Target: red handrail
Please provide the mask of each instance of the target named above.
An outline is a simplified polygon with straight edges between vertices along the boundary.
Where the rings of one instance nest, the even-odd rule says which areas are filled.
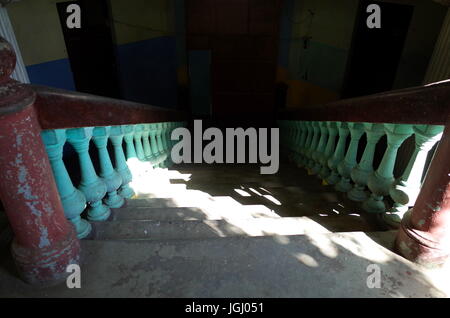
[[[321,105],[311,106],[295,109],[287,109],[279,112],[278,119],[309,121],[333,121],[356,122],[385,123],[410,124],[422,124],[445,125],[447,118],[450,113],[450,81],[448,81],[426,86],[397,90],[361,97],[341,100]]]
[[[38,114],[38,119],[42,129],[53,129],[83,127],[149,123],[186,120],[187,114],[184,112],[127,101],[71,91],[43,86],[29,85],[36,94],[36,98],[34,105]]]

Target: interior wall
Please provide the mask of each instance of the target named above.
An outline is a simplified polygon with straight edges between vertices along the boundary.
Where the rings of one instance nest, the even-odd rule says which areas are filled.
[[[119,77],[122,98],[129,100],[160,106],[176,108],[177,102],[177,44],[175,34],[173,1],[169,0],[110,0],[117,48],[117,57]]]
[[[112,16],[114,27],[118,73],[122,98],[129,100],[160,106],[173,108],[177,107],[178,84],[185,78],[184,71],[186,63],[184,44],[182,36],[184,24],[183,0],[110,0]],[[71,90],[76,90],[56,7],[56,3],[65,0],[32,0],[8,4],[7,8],[31,83],[51,86]]]
[[[64,1],[52,0],[35,0],[27,1],[13,2],[6,7],[19,45],[29,78],[31,83],[66,89],[75,90],[75,87],[68,57],[56,7],[56,3]]]
[[[289,51],[289,60],[286,72],[279,71],[279,78],[284,79],[289,86],[287,102],[289,107],[297,107],[328,102],[339,98],[344,81],[359,0],[293,0],[292,16],[288,17],[291,27]],[[446,8],[432,1],[416,0],[384,0],[388,2],[393,2],[413,5],[415,7],[411,23],[398,69],[393,89],[402,88],[421,85],[438,36],[446,12]],[[314,13],[313,17],[310,12]]]

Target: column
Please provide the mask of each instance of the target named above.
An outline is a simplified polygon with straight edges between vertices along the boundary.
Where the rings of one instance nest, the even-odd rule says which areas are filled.
[[[109,154],[107,149],[107,145],[111,127],[109,125],[104,127],[98,127],[94,128],[93,133],[93,141],[98,150],[99,155],[100,167],[100,176],[105,183],[107,188],[107,195],[104,201],[109,207],[114,208],[120,208],[124,203],[124,198],[117,194],[117,192],[122,183],[122,179],[119,173],[115,170],[113,168]]]
[[[338,122],[337,125],[339,133],[339,139],[334,153],[332,157],[328,161],[328,166],[331,172],[328,177],[323,180],[324,185],[334,185],[340,180],[340,176],[337,169],[338,165],[344,158],[347,138],[349,134],[349,130],[346,122]]]
[[[80,165],[81,175],[81,180],[78,189],[83,192],[89,205],[88,212],[88,219],[91,221],[103,221],[109,218],[110,213],[110,209],[102,203],[102,200],[106,194],[107,190],[107,186],[103,180],[97,176],[89,154],[89,146],[94,127],[86,127],[84,128],[75,128],[67,130],[67,140],[73,147],[77,153]]]
[[[395,202],[393,208],[383,216],[384,221],[395,227],[399,225],[404,213],[408,211],[408,207],[413,206],[420,191],[422,177],[428,153],[442,136],[443,126],[431,125],[417,125],[413,127],[415,135],[415,149],[402,175],[391,187],[389,193],[391,197]]]
[[[122,144],[123,142],[124,130],[123,126],[112,126],[109,137],[114,148],[115,168],[122,178],[122,184],[118,192],[123,198],[129,198],[133,197],[135,193],[129,184],[132,180],[132,175],[128,167],[123,150]]]
[[[351,173],[351,177],[354,183],[354,187],[348,193],[348,198],[354,201],[361,202],[367,199],[367,194],[365,190],[367,185],[368,179],[373,172],[373,161],[377,143],[385,133],[384,130],[384,126],[381,124],[364,123],[364,129],[366,133],[367,139],[367,143],[364,152],[360,161],[358,165],[352,169]]]
[[[384,128],[387,135],[387,148],[380,164],[376,171],[368,178],[368,187],[372,193],[368,199],[364,201],[363,206],[364,210],[371,213],[382,213],[386,211],[386,207],[383,198],[389,194],[389,190],[393,182],[395,181],[393,173],[394,168],[397,156],[398,149],[401,145],[413,132],[412,125],[400,124],[384,124]]]
[[[49,158],[53,174],[62,204],[66,218],[74,225],[78,239],[86,238],[91,231],[91,227],[90,223],[83,219],[80,216],[86,207],[86,199],[83,193],[74,187],[63,161],[63,148],[66,141],[66,134],[65,129],[58,129],[54,130],[48,130],[42,131],[41,135]]]

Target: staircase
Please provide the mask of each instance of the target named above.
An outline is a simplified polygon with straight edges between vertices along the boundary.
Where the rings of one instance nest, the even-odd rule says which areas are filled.
[[[127,202],[125,206],[113,210],[109,220],[102,222],[91,222],[93,231],[82,243],[82,289],[68,289],[64,284],[44,289],[33,289],[3,269],[13,268],[11,259],[2,263],[0,277],[4,284],[0,291],[1,297],[28,296],[63,297],[440,297],[447,295],[433,281],[432,276],[423,269],[393,253],[390,249],[396,234],[391,231],[382,231],[375,220],[364,213],[351,201],[322,185],[319,180],[290,164],[284,163],[277,175],[259,175],[259,167],[250,165],[194,165],[174,166],[170,169],[156,169],[146,176],[158,181],[146,185],[144,177],[132,184],[138,194]],[[369,289],[366,284],[368,264],[378,264],[382,269],[383,281],[381,288]]]

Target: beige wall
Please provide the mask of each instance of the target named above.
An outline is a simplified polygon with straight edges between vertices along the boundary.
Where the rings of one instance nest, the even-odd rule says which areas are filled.
[[[7,6],[7,10],[20,48],[25,65],[29,65],[41,63],[64,58],[67,58],[67,53],[55,3],[64,1],[52,0],[33,0],[31,1],[21,1],[12,3]]]
[[[111,0],[111,6],[114,23],[114,27],[116,35],[116,41],[118,45],[145,40],[166,35],[173,34],[173,13],[172,0],[120,0]]]

